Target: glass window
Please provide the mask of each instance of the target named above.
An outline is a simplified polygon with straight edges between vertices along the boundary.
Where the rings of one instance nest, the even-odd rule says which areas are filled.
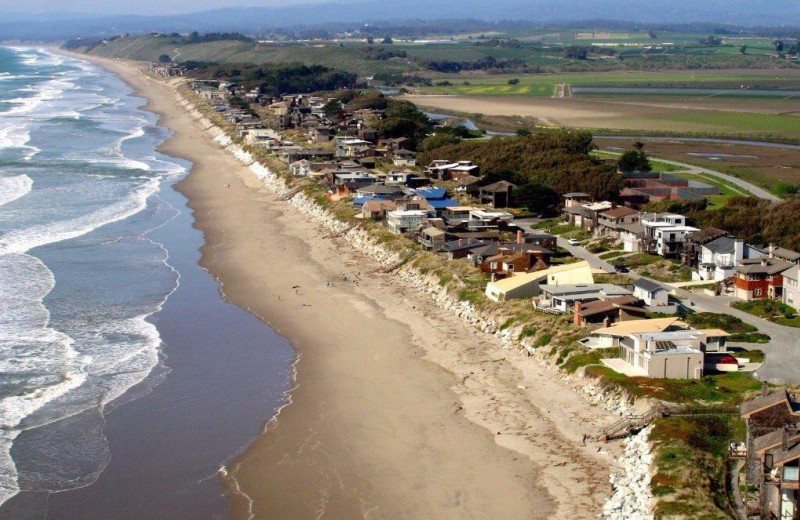
[[[762,289],[755,289],[754,292],[754,296],[761,296],[762,294]]]
[[[783,473],[782,478],[783,481],[796,482],[798,481],[798,471],[800,468],[796,467],[785,466],[783,469]]]

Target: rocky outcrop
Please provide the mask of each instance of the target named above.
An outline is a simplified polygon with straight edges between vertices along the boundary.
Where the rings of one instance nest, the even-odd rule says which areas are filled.
[[[648,439],[653,426],[649,426],[637,434],[626,439],[624,453],[618,460],[620,471],[611,475],[610,480],[613,487],[612,495],[606,503],[603,510],[604,516],[612,520],[653,520],[653,514],[654,498],[650,489],[652,456]]]

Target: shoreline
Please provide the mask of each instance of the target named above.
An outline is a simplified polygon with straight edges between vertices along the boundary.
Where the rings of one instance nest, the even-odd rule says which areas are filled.
[[[123,63],[74,54],[113,71],[150,102],[142,108],[158,113],[159,123],[175,133],[159,150],[192,161],[195,167],[176,188],[187,197],[204,240],[201,263],[217,279],[225,298],[258,316],[295,347],[297,380],[278,420],[269,420],[262,434],[228,467],[227,489],[233,518],[306,518],[313,515],[372,518],[544,518],[567,513],[573,518],[595,518],[608,494],[608,473],[614,457],[580,445],[582,434],[597,428],[610,415],[589,405],[546,365],[500,348],[497,339],[470,329],[393,276],[381,273],[378,265],[335,240],[286,202],[279,202],[250,171],[202,133],[198,125],[176,101],[167,84],[147,77]],[[203,168],[203,157],[213,153],[225,167],[220,172]],[[354,282],[326,283],[346,271]]]

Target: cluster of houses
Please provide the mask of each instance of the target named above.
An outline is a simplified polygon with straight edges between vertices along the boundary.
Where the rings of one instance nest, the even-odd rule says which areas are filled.
[[[668,322],[644,319],[649,312],[673,312],[666,288],[642,278],[624,286],[596,282],[587,262],[556,263],[556,237],[546,233],[526,233],[514,223],[514,216],[507,211],[515,185],[503,180],[481,187],[479,167],[467,160],[435,160],[423,170],[416,167],[414,153],[408,149],[406,138],[380,139],[371,125],[383,116],[381,110],[362,110],[328,119],[323,109],[328,100],[313,96],[284,96],[268,99],[258,92],[227,84],[195,81],[192,87],[235,127],[237,136],[252,146],[265,148],[287,164],[292,175],[313,178],[327,187],[331,200],[349,200],[360,219],[382,222],[390,233],[402,234],[418,242],[422,248],[452,259],[464,259],[490,276],[484,292],[490,300],[530,299],[534,308],[544,313],[570,315],[576,325],[598,327],[585,342],[588,347],[619,347],[620,357],[611,361],[612,368],[634,376],[697,378],[711,370],[728,370],[738,366],[726,352],[724,331],[694,330],[675,319]],[[800,304],[797,277],[800,254],[777,247],[761,248],[743,243],[720,230],[691,228],[683,215],[647,213],[607,201],[593,202],[586,193],[567,193],[565,197],[564,221],[622,244],[624,251],[648,253],[678,259],[692,266],[697,280],[727,281],[741,298],[781,297],[795,308]],[[278,130],[268,127],[251,111],[229,105],[231,95],[271,110],[278,122]],[[460,205],[444,187],[431,186],[433,181],[448,181],[456,194],[470,194],[481,206]],[[288,128],[303,131],[307,141],[301,145],[284,139],[279,131]],[[397,168],[387,172],[374,168],[378,157],[388,157]]]
[[[746,482],[758,490],[756,503],[749,507],[747,513],[762,519],[778,519],[795,520],[799,518],[798,499],[800,495],[800,407],[797,400],[784,389],[770,391],[765,383],[760,395],[742,404],[739,410],[746,424],[746,440],[744,449],[738,450],[732,447],[732,456],[745,458]]]
[[[798,283],[798,266],[800,262],[800,253],[773,245],[763,246],[747,244],[723,230],[709,227],[702,229],[686,225],[686,218],[682,215],[667,213],[648,213],[606,201],[592,202],[587,193],[567,193],[563,213],[565,222],[592,232],[595,236],[604,237],[622,244],[624,251],[646,253],[679,260],[692,268],[692,279],[699,281],[719,282],[721,291],[725,287],[737,298],[747,301],[764,298],[776,298],[800,311],[800,287]]]

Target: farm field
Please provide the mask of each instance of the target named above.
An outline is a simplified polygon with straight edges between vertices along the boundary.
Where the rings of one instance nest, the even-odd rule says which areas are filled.
[[[468,114],[478,113],[493,116],[510,116],[528,120],[544,126],[601,129],[622,132],[686,133],[756,137],[764,139],[800,140],[800,120],[797,116],[797,100],[754,100],[744,99],[730,102],[730,110],[724,102],[708,107],[701,101],[677,99],[660,96],[633,101],[621,96],[614,99],[546,98],[526,96],[455,96],[409,95],[404,97],[429,111],[443,110]],[[754,109],[747,110],[751,103]]]
[[[422,87],[417,93],[432,94],[475,95],[498,96],[532,96],[549,97],[554,95],[556,85],[566,83],[572,86],[597,86],[691,88],[731,88],[735,89],[750,88],[796,89],[800,81],[800,68],[791,69],[762,69],[748,70],[726,69],[721,70],[633,71],[611,71],[599,73],[576,73],[490,76],[462,73],[458,75],[438,75],[434,82],[449,81],[451,85]],[[510,78],[520,80],[517,84],[508,84]]]

